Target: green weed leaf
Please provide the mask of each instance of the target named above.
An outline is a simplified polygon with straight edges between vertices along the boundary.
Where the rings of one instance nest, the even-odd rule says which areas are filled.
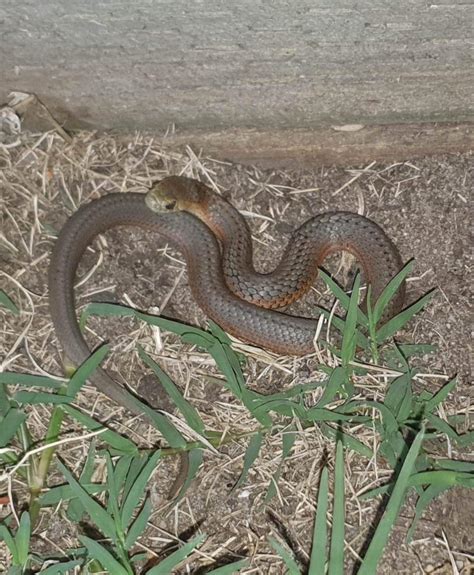
[[[20,311],[13,301],[4,291],[0,289],[0,305],[4,307],[14,314],[15,315],[20,315]]]
[[[178,409],[184,417],[187,422],[192,429],[201,435],[205,435],[205,426],[196,409],[186,400],[184,398],[169,376],[164,372],[160,366],[147,355],[141,347],[139,347],[138,352],[140,357],[153,371],[169,396]]]
[[[249,471],[259,454],[262,445],[264,434],[260,432],[258,432],[251,436],[244,458],[243,469],[240,476],[233,489],[234,490],[238,489],[245,481],[247,477]]]
[[[158,450],[151,454],[147,462],[143,467],[140,473],[134,482],[125,500],[121,509],[121,513],[122,527],[124,530],[131,520],[133,511],[139,504],[146,491],[146,485],[156,468],[161,456],[161,451]]]
[[[411,318],[428,304],[434,294],[434,290],[431,291],[407,308],[391,319],[377,330],[376,335],[376,340],[379,345],[383,342],[391,337],[412,319]]]
[[[344,483],[344,469],[343,446],[342,441],[338,440],[336,447],[335,474],[334,487],[333,520],[331,535],[330,553],[329,560],[328,575],[343,575],[344,563],[344,536],[345,506]]]
[[[115,575],[133,575],[131,569],[127,569],[104,547],[92,539],[86,536],[79,536],[78,538],[87,549],[90,556],[100,563],[103,568],[109,573]]]
[[[327,520],[326,518],[328,506],[329,491],[328,478],[329,473],[326,465],[322,471],[318,495],[315,522],[314,527],[309,571],[308,575],[317,575],[324,574],[327,555],[326,544],[327,546]]]
[[[133,546],[140,535],[142,535],[145,530],[150,516],[152,511],[152,506],[150,498],[146,498],[141,510],[131,525],[128,531],[125,541],[125,548],[128,550]]]
[[[374,324],[377,325],[382,317],[385,310],[390,301],[394,298],[395,294],[411,272],[414,264],[414,260],[410,260],[400,271],[395,277],[391,279],[378,298],[373,308],[373,314]]]
[[[202,544],[206,537],[205,534],[198,536],[167,557],[158,564],[146,572],[146,575],[170,575],[175,567],[190,555],[194,549]]]
[[[99,503],[87,493],[87,492],[74,477],[64,464],[60,461],[58,461],[58,467],[74,491],[76,496],[80,499],[88,515],[101,531],[106,536],[115,541],[117,536],[114,520]]]
[[[270,545],[274,548],[285,564],[285,565],[288,570],[286,575],[302,575],[302,574],[292,554],[276,540],[270,536],[269,541]]]
[[[372,575],[377,572],[377,565],[381,557],[391,531],[395,523],[404,500],[409,480],[413,470],[420,450],[424,435],[424,428],[416,436],[404,461],[386,508],[381,520],[378,525],[359,569],[356,575]]]

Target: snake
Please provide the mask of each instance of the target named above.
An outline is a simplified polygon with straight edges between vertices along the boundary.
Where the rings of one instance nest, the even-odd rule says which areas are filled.
[[[169,176],[154,183],[146,194],[129,192],[108,194],[81,206],[63,225],[52,250],[48,273],[49,309],[55,331],[67,364],[77,367],[90,356],[91,350],[82,333],[77,319],[74,286],[78,266],[87,247],[100,234],[118,226],[133,226],[157,233],[181,252],[186,262],[189,284],[193,298],[205,314],[228,333],[246,342],[279,354],[301,356],[314,352],[314,340],[318,319],[290,315],[281,309],[299,298],[310,289],[322,264],[328,255],[338,251],[347,251],[358,258],[375,302],[387,284],[403,267],[398,249],[381,227],[367,217],[347,211],[328,212],[313,216],[294,231],[279,263],[271,273],[258,273],[253,264],[252,239],[247,222],[236,208],[208,186],[198,180],[181,176]],[[104,370],[98,368],[89,379],[101,392],[134,413],[142,413],[139,401]],[[406,288],[402,282],[385,315],[392,316],[402,310]]]

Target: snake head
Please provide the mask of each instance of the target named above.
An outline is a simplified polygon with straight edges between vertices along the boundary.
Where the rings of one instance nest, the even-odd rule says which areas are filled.
[[[182,176],[171,176],[154,183],[146,195],[145,202],[150,209],[156,213],[163,213],[175,211],[187,211],[195,214],[201,209],[210,190],[203,184],[196,180]]]

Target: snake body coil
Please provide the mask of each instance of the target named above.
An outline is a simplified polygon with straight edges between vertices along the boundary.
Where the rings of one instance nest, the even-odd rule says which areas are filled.
[[[317,273],[317,268],[328,254],[338,250],[348,250],[359,259],[376,299],[389,280],[401,269],[402,263],[397,249],[379,226],[362,216],[346,212],[327,213],[311,218],[295,232],[279,265],[272,274],[259,274],[253,269],[251,239],[245,223],[235,209],[199,182],[181,177],[169,177],[156,184],[148,195],[132,193],[110,194],[81,207],[64,225],[54,246],[49,271],[49,304],[54,327],[67,359],[75,365],[82,363],[91,353],[79,328],[75,311],[74,282],[78,265],[86,248],[97,235],[115,226],[136,226],[157,232],[181,251],[186,261],[190,287],[195,300],[204,313],[229,333],[243,340],[281,354],[303,355],[312,352],[317,320],[293,316],[267,308],[281,307],[296,299],[309,288]],[[93,381],[100,390],[129,409],[136,410],[120,386],[102,370],[93,376]],[[396,313],[403,305],[404,291],[403,285],[392,303],[391,314]],[[221,242],[223,249],[222,255],[216,236]]]

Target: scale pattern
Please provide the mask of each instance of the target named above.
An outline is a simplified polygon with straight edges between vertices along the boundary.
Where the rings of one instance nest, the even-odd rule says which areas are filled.
[[[86,248],[98,234],[116,226],[136,226],[158,232],[182,252],[187,264],[190,287],[194,298],[205,314],[229,333],[245,341],[281,354],[302,355],[312,352],[317,320],[289,315],[269,308],[280,307],[296,299],[309,288],[324,257],[335,250],[346,249],[358,257],[377,297],[386,284],[400,269],[402,264],[397,250],[379,226],[362,216],[344,212],[323,214],[310,219],[295,232],[280,263],[272,274],[259,274],[253,269],[251,240],[245,222],[234,208],[217,196],[225,209],[224,213],[218,210],[219,206],[208,206],[210,215],[218,220],[207,224],[190,213],[182,211],[156,214],[145,204],[145,194],[119,193],[105,196],[81,207],[64,225],[54,246],[49,269],[49,307],[56,333],[69,362],[77,366],[90,355],[90,350],[79,328],[75,308],[74,285],[77,267]],[[137,406],[116,382],[103,371],[98,371],[91,380],[103,393],[135,412],[141,412]],[[403,285],[389,313],[396,313],[403,306],[404,290]],[[228,220],[220,220],[222,213],[227,214]],[[223,244],[222,254],[216,236]],[[238,236],[232,238],[236,228]]]

